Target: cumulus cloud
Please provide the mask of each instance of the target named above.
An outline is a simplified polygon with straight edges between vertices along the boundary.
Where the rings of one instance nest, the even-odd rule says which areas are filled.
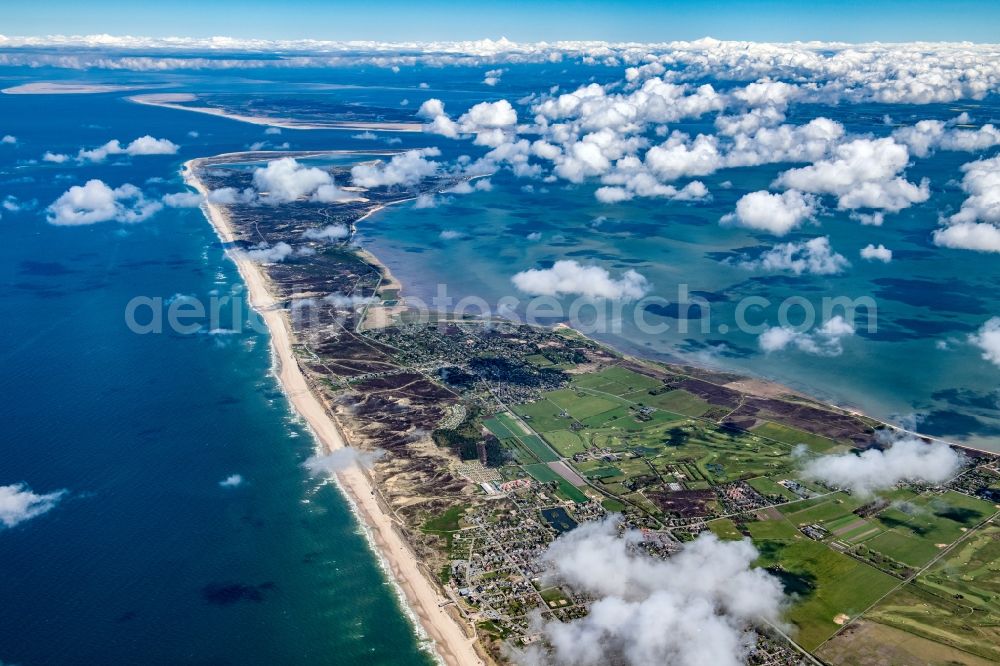
[[[429,193],[421,193],[415,198],[413,206],[416,209],[426,209],[437,208],[441,203],[441,199]]]
[[[732,144],[725,155],[725,167],[753,166],[781,162],[815,162],[828,156],[844,137],[845,129],[840,123],[821,116],[801,126],[783,125],[776,127],[762,127],[751,131],[745,118],[736,126],[723,120],[723,132],[731,132]]]
[[[344,239],[349,236],[350,230],[346,225],[337,223],[318,228],[311,228],[306,230],[303,234],[303,238],[311,240],[317,240],[330,242]]]
[[[432,176],[438,171],[439,163],[425,158],[440,156],[440,151],[436,148],[427,148],[423,149],[410,150],[392,157],[388,163],[380,161],[370,164],[362,164],[354,166],[351,170],[353,184],[363,187],[370,188],[384,186],[395,186],[412,187],[425,178]]]
[[[994,317],[984,323],[982,327],[974,334],[969,337],[970,342],[981,349],[983,353],[982,358],[1000,367],[1000,317]]]
[[[501,77],[506,70],[502,68],[488,70],[484,75],[483,84],[491,87],[496,86],[499,82]]]
[[[293,254],[295,250],[287,243],[282,241],[273,245],[269,245],[265,243],[246,251],[246,255],[250,260],[262,263],[279,263],[283,261]]]
[[[632,269],[625,271],[620,278],[614,279],[607,269],[597,266],[585,266],[574,260],[559,260],[549,269],[531,269],[517,273],[512,278],[513,284],[521,291],[531,295],[561,296],[566,295],[577,295],[593,298],[603,298],[619,300],[635,300],[645,295],[651,287],[646,278]]]
[[[65,163],[71,159],[69,155],[58,153],[54,153],[50,151],[47,151],[43,154],[42,159],[43,161],[58,164]]]
[[[854,335],[855,331],[854,327],[841,316],[837,315],[828,320],[817,330],[810,332],[787,326],[780,326],[770,327],[760,334],[758,341],[760,348],[766,353],[781,351],[792,347],[806,353],[821,356],[838,356],[843,352],[842,339]]]
[[[933,237],[935,244],[944,247],[990,252],[1000,252],[1000,156],[989,159],[978,160],[962,166],[963,173],[962,188],[968,195],[962,204],[961,209],[947,220],[947,225],[935,231]]]
[[[445,240],[453,240],[458,239],[463,237],[463,233],[459,231],[455,230],[442,230],[439,235],[440,239]]]
[[[25,484],[19,483],[10,485],[0,486],[0,524],[7,528],[11,528],[23,522],[42,515],[53,509],[66,494],[65,489],[45,494],[36,494]]]
[[[219,486],[225,488],[235,488],[241,486],[244,482],[244,478],[239,474],[232,474],[223,480],[219,482]]]
[[[1000,227],[994,224],[988,223],[961,222],[961,223],[952,224],[934,231],[933,236],[934,243],[939,246],[955,249],[961,249],[985,252],[1000,252]]]
[[[116,188],[112,188],[99,179],[93,179],[81,186],[72,186],[47,208],[47,219],[49,223],[57,225],[84,225],[113,220],[121,222],[136,222],[143,221],[162,209],[163,203],[146,199],[141,190],[133,185],[125,184]]]
[[[233,187],[225,187],[210,191],[207,197],[207,201],[211,203],[225,205],[233,205],[239,203],[249,204],[257,202],[257,194],[253,188],[246,188],[241,191]]]
[[[723,224],[739,226],[760,231],[765,231],[778,236],[784,235],[804,222],[811,219],[816,212],[817,204],[814,198],[792,189],[779,194],[762,191],[757,191],[745,195],[738,200],[735,212],[726,215],[719,221]]]
[[[194,192],[181,192],[179,193],[171,193],[163,196],[162,201],[167,207],[174,208],[194,208],[200,206],[204,199],[201,194]]]
[[[849,453],[821,456],[808,461],[801,472],[805,478],[821,481],[829,485],[849,490],[862,496],[869,496],[879,491],[889,489],[901,482],[939,484],[951,479],[961,468],[962,456],[946,444],[939,442],[928,444],[917,438],[909,437],[897,441],[885,450],[869,449],[859,454]]]
[[[13,145],[17,144],[18,140],[15,136],[8,134],[4,134],[0,139],[0,145]]]
[[[556,539],[541,557],[548,581],[559,583],[596,600],[586,616],[566,622],[551,619],[540,627],[552,653],[546,656],[538,646],[520,654],[522,662],[541,663],[548,656],[555,664],[594,665],[616,663],[644,666],[657,664],[733,666],[744,663],[755,643],[754,627],[766,624],[779,625],[785,599],[779,579],[751,565],[759,554],[749,540],[725,542],[705,532],[666,560],[647,555],[636,548],[643,538],[638,530],[628,530],[619,538],[616,516],[601,521],[585,523]]]
[[[117,139],[109,141],[103,145],[90,150],[82,149],[78,152],[77,157],[78,161],[103,162],[108,156],[115,155],[141,156],[146,155],[171,155],[177,153],[180,147],[167,139],[161,139],[155,138],[150,135],[144,135],[123,146]]]
[[[326,203],[358,199],[357,195],[337,187],[330,173],[317,167],[306,167],[290,156],[275,160],[269,161],[265,167],[259,167],[254,170],[253,179],[254,185],[263,196],[261,200],[272,203],[286,203],[305,198]]]
[[[378,460],[386,454],[384,450],[366,451],[348,446],[333,451],[327,454],[315,454],[306,460],[303,466],[314,476],[331,476],[339,472],[355,466],[369,469]]]
[[[912,154],[919,157],[925,157],[935,149],[971,152],[981,151],[1000,144],[1000,131],[990,123],[974,130],[951,128],[948,123],[938,120],[922,120],[912,126],[900,128],[894,131],[892,136],[895,140],[908,146]],[[960,116],[956,121],[969,120]]]
[[[689,176],[701,176],[713,173],[724,164],[724,159],[719,150],[716,137],[709,135],[699,134],[692,142],[686,134],[675,131],[667,141],[651,148],[645,154],[644,161],[650,171],[666,181]]]
[[[828,237],[824,236],[801,242],[792,242],[779,244],[761,254],[757,259],[739,262],[738,266],[751,270],[780,271],[789,271],[797,275],[805,274],[826,275],[838,274],[851,265],[844,256],[833,251]]]
[[[892,261],[893,255],[892,251],[881,244],[877,246],[870,244],[860,250],[860,256],[865,259],[871,261],[877,260],[887,264]]]
[[[876,139],[857,139],[838,145],[829,159],[819,161],[809,166],[786,171],[777,178],[776,185],[814,193],[838,196],[838,207],[842,209],[877,209],[895,212],[929,199],[929,184],[925,179],[920,185],[916,185],[899,176],[909,162],[908,148],[890,138]]]
[[[484,102],[474,105],[456,121],[445,112],[444,103],[437,99],[432,98],[422,103],[417,112],[417,116],[428,121],[425,131],[456,139],[462,135],[474,135],[476,144],[496,147],[505,142],[513,134],[517,119],[517,113],[509,101],[502,99],[495,102]]]

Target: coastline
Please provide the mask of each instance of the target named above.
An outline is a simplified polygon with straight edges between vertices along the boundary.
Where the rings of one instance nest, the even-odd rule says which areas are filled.
[[[230,113],[221,109],[204,106],[187,106],[174,102],[173,93],[163,94],[137,95],[125,97],[127,101],[144,105],[211,115],[250,124],[294,130],[367,130],[393,132],[422,132],[423,126],[419,123],[390,123],[347,121],[331,122],[327,124],[309,123],[287,118],[271,118]],[[186,96],[184,101],[194,101]]]
[[[477,638],[468,636],[466,628],[441,606],[450,601],[420,568],[419,561],[402,535],[392,515],[379,500],[378,489],[363,469],[353,466],[336,474],[336,482],[351,504],[367,532],[379,558],[405,598],[407,609],[416,619],[418,625],[434,643],[435,651],[442,662],[449,665],[486,664],[476,649]],[[329,452],[349,445],[340,428],[311,387],[298,365],[293,352],[290,327],[283,310],[270,292],[265,275],[256,264],[243,257],[232,256],[247,290],[250,304],[261,316],[269,330],[274,372],[293,409],[303,418],[313,433],[320,448]],[[206,200],[201,209],[223,243],[233,242],[234,235],[224,211],[218,206]],[[185,182],[206,197],[208,190],[193,174],[199,159],[184,162],[182,173]]]

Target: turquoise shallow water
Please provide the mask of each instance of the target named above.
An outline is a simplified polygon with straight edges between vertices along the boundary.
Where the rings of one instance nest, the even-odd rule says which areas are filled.
[[[198,209],[166,210],[142,224],[57,227],[46,224],[41,209],[72,184],[99,177],[114,186],[130,181],[148,192],[180,191],[179,164],[190,157],[238,149],[263,137],[261,128],[204,116],[141,107],[102,96],[1,96],[0,127],[20,140],[0,155],[0,194],[40,202],[33,210],[3,213],[0,249],[0,396],[0,423],[0,485],[25,482],[38,494],[67,489],[66,497],[48,513],[0,533],[0,662],[25,666],[56,664],[265,664],[430,663],[339,491],[307,476],[300,464],[312,453],[312,439],[293,416],[271,375],[267,336],[250,330],[234,335],[135,335],[125,327],[124,307],[133,296],[209,295],[236,289],[240,279]],[[180,155],[109,160],[105,165],[31,165],[44,151],[71,152],[116,138],[127,141],[148,132],[184,145]],[[234,473],[246,480],[237,488],[223,488],[218,484]]]
[[[653,333],[641,330],[630,307],[624,307],[620,329],[598,329],[593,335],[632,353],[703,364],[776,380],[820,398],[886,419],[918,426],[921,431],[1000,451],[1000,370],[982,358],[982,352],[967,337],[1000,311],[1000,267],[994,254],[937,248],[930,239],[941,217],[957,210],[966,196],[960,189],[961,165],[978,158],[976,154],[940,151],[928,159],[914,159],[906,174],[911,181],[930,180],[930,201],[889,216],[881,227],[863,226],[829,203],[817,220],[782,238],[721,226],[718,222],[744,193],[766,188],[790,164],[724,170],[703,179],[713,196],[697,204],[646,198],[609,206],[593,199],[594,185],[539,184],[497,173],[492,191],[451,198],[438,208],[395,207],[382,212],[361,225],[359,241],[386,261],[407,286],[407,293],[431,301],[441,283],[456,300],[469,295],[483,298],[495,311],[501,297],[527,298],[510,283],[515,273],[569,259],[609,269],[614,277],[634,268],[652,283],[651,295],[677,304],[681,287],[710,301],[710,319],[689,321],[686,333],[675,310],[649,315],[646,321],[671,328]],[[736,324],[736,309],[742,298],[766,297],[771,305],[750,310],[749,323],[777,325],[780,304],[791,297],[811,303],[817,326],[839,309],[824,315],[823,298],[872,299],[875,306],[874,329],[867,329],[867,309],[859,309],[858,334],[843,341],[843,354],[822,357],[794,350],[765,355],[759,348],[756,331],[742,331]],[[950,119],[965,108],[984,123],[1000,114],[1000,100],[994,97],[972,105],[802,107],[788,118],[796,125],[820,114],[839,120],[853,133],[881,136],[892,130],[881,121],[884,113],[905,124],[924,118]],[[828,235],[832,248],[850,261],[850,267],[836,275],[769,273],[738,266],[778,243],[802,241]],[[895,252],[892,263],[866,261],[858,255],[867,244],[884,244]],[[711,132],[710,122],[676,124],[686,133]],[[791,324],[802,323],[800,310],[792,307]]]

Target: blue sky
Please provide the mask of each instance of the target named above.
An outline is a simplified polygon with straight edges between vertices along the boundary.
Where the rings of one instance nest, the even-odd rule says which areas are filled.
[[[1000,42],[1000,2],[976,0],[867,0],[790,0],[650,1],[646,0],[589,2],[575,0],[468,2],[462,3],[427,0],[422,2],[313,0],[177,0],[155,3],[118,0],[43,0],[36,2],[4,2],[0,35],[84,34],[103,33],[121,35],[206,37],[215,35],[283,39],[311,38],[326,39],[440,40],[508,37],[520,41],[587,39],[653,41],[710,37],[764,41],[810,40],[881,41],[934,40]]]

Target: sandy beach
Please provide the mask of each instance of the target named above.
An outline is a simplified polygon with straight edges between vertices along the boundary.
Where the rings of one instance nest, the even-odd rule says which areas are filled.
[[[311,123],[288,118],[274,118],[237,114],[213,107],[184,105],[179,102],[192,102],[198,98],[194,95],[183,93],[162,93],[158,94],[136,95],[125,98],[132,102],[152,106],[212,115],[251,124],[294,130],[366,130],[396,132],[421,132],[423,128],[422,123],[359,122],[351,121],[333,121],[326,123]]]
[[[378,555],[403,593],[408,607],[427,636],[433,641],[436,653],[443,662],[450,665],[486,664],[476,649],[476,640],[468,635],[466,627],[442,606],[451,602],[424,573],[416,557],[401,533],[395,519],[379,499],[379,492],[365,471],[358,467],[352,467],[337,474],[337,482],[354,506],[356,513],[367,528]],[[269,330],[275,373],[294,410],[307,422],[321,448],[330,451],[350,445],[341,429],[310,386],[294,357],[289,323],[284,312],[270,293],[266,276],[257,264],[243,257],[232,255],[248,291],[251,306],[260,313]],[[202,208],[222,242],[233,242],[234,235],[224,209],[207,201]],[[207,195],[207,188],[193,175],[197,159],[184,164],[183,174],[185,182],[203,195]]]

